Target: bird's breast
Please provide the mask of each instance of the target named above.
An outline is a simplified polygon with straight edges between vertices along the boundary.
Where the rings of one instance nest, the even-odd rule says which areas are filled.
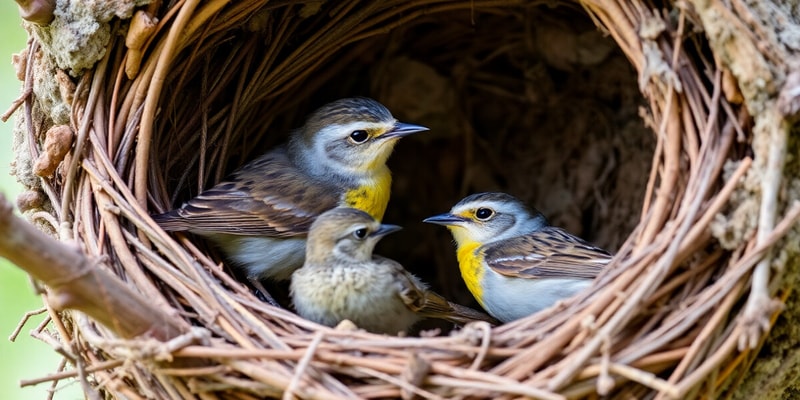
[[[485,273],[482,263],[482,256],[475,251],[481,244],[477,242],[468,242],[460,244],[457,250],[457,256],[461,275],[467,287],[474,297],[483,306],[484,304],[483,289],[481,282]]]
[[[363,180],[355,187],[346,192],[344,201],[347,206],[364,211],[377,220],[381,222],[387,207],[391,189],[391,176],[387,168],[373,177]]]

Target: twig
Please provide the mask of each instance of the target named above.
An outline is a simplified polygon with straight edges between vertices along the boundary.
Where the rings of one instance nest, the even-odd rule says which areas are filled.
[[[41,308],[36,310],[30,311],[25,313],[20,321],[14,330],[10,335],[8,339],[9,341],[14,342],[18,336],[24,326],[31,317],[42,314],[47,312],[47,308]]]
[[[292,400],[294,396],[294,391],[297,389],[304,374],[319,345],[324,337],[323,331],[319,331],[315,334],[314,338],[307,349],[303,357],[298,363],[293,376],[282,397],[285,400]]]
[[[78,370],[72,370],[70,371],[65,371],[52,374],[39,378],[24,380],[20,381],[20,387],[32,386],[49,381],[57,381],[69,378],[74,378],[78,376]],[[97,371],[116,368],[124,364],[125,360],[109,360],[92,365],[85,368],[83,372],[92,373]]]
[[[769,131],[769,147],[762,184],[757,236],[757,244],[763,243],[772,232],[776,217],[778,196],[785,162],[788,136],[791,128],[790,124],[779,116],[777,110],[773,110],[761,117],[765,119],[778,120],[777,126],[768,126],[763,128]],[[769,315],[782,305],[773,301],[770,296],[769,287],[770,266],[773,256],[768,252],[755,268],[752,279],[750,294],[746,303],[741,323],[745,325],[738,343],[738,347],[741,351],[744,347],[754,348],[758,345],[761,335],[769,330]],[[765,125],[770,122],[762,121]]]
[[[70,308],[83,312],[113,330],[122,337],[131,338],[145,334],[161,340],[167,340],[180,334],[186,328],[170,318],[114,276],[99,267],[79,251],[46,235],[13,214],[11,204],[0,193],[0,255],[18,266],[49,287],[49,301],[58,309]],[[96,296],[98,287],[104,288],[107,296]],[[119,310],[125,310],[124,318],[120,317]]]

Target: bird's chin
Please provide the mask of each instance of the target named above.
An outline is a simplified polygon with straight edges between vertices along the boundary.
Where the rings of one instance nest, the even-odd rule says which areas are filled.
[[[391,141],[393,142],[389,144],[383,144],[380,148],[376,149],[376,156],[368,163],[364,165],[363,170],[368,171],[375,171],[380,169],[385,166],[387,161],[393,150],[395,141]]]

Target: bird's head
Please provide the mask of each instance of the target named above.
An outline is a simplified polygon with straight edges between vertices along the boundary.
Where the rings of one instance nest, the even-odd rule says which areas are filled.
[[[306,261],[321,262],[329,259],[329,257],[342,258],[353,261],[366,261],[371,259],[374,247],[383,236],[401,229],[399,226],[393,225],[381,224],[365,212],[353,208],[339,207],[327,211],[319,216],[311,226],[308,236],[306,255]]]
[[[314,166],[324,166],[329,171],[360,175],[367,175],[383,167],[399,139],[414,133],[429,130],[422,126],[399,122],[394,118],[386,107],[373,99],[359,97],[341,99],[328,104],[315,111],[308,119],[303,127],[292,136],[292,149],[297,156],[312,158],[303,164]]]
[[[458,245],[473,242],[483,244],[499,240],[503,240],[537,230],[548,225],[545,217],[538,211],[525,205],[523,202],[508,194],[495,192],[473,194],[466,197],[453,206],[449,212],[433,216],[423,220],[426,222],[446,226],[451,232]]]

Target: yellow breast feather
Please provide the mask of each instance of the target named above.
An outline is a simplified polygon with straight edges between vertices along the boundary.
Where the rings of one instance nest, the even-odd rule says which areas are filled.
[[[464,243],[460,243],[457,250],[457,256],[459,264],[459,268],[463,279],[468,289],[479,303],[484,307],[483,294],[483,290],[481,283],[485,272],[481,264],[481,257],[476,253],[476,249],[481,245],[477,242],[471,241]]]
[[[387,167],[382,170],[372,179],[368,180],[360,186],[350,190],[345,195],[345,203],[350,207],[364,211],[377,220],[381,222],[388,204],[391,188],[391,175]]]

